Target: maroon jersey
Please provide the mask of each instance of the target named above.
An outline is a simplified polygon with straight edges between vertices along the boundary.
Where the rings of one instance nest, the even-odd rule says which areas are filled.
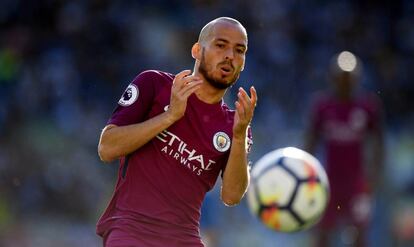
[[[368,192],[364,163],[364,143],[366,136],[372,132],[380,131],[382,110],[378,98],[374,95],[360,95],[349,101],[341,101],[329,94],[321,94],[316,100],[312,110],[311,123],[313,130],[321,136],[324,141],[326,156],[326,168],[330,183],[331,191],[331,198],[326,215],[327,221],[333,220],[339,212],[337,208],[340,205],[342,213],[347,213],[350,209],[353,198],[363,193]]]
[[[205,195],[214,185],[219,174],[225,169],[231,145],[234,111],[229,109],[223,101],[215,104],[208,104],[201,101],[194,94],[189,97],[185,115],[179,120],[136,151],[121,159],[118,178],[114,194],[109,205],[97,224],[97,233],[103,236],[113,229],[123,229],[133,236],[137,236],[135,244],[139,246],[192,246],[203,246],[199,232],[200,209]],[[158,115],[167,110],[170,102],[171,88],[174,75],[158,71],[145,71],[135,78],[133,82],[129,85],[119,101],[117,107],[108,123],[121,126],[139,123]]]
[[[332,182],[340,184],[349,182],[350,177],[355,178],[364,177],[363,160],[363,149],[364,141],[369,133],[375,131],[379,131],[381,120],[381,108],[378,99],[373,95],[360,95],[349,101],[341,101],[337,99],[332,95],[322,93],[316,101],[313,107],[311,121],[313,130],[321,135],[324,140],[326,153],[326,164],[327,172],[331,177]]]

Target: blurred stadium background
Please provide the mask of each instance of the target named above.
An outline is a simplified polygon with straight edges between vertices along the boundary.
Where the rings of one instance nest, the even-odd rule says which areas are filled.
[[[252,162],[271,149],[287,146],[301,146],[306,117],[305,111],[311,93],[326,86],[325,73],[332,55],[343,50],[350,50],[359,56],[364,63],[364,76],[362,86],[376,92],[384,102],[386,114],[386,168],[383,191],[377,197],[374,221],[370,229],[370,246],[414,246],[414,56],[414,1],[406,0],[385,1],[257,0],[251,1],[193,0],[189,1],[167,0],[116,1],[102,0],[39,0],[35,1],[13,0],[0,0],[0,247],[100,246],[101,241],[95,234],[95,223],[111,195],[116,176],[117,165],[104,165],[99,161],[96,150],[100,133],[123,90],[135,75],[144,69],[160,69],[174,73],[193,66],[190,49],[201,27],[208,21],[219,16],[230,16],[240,20],[247,28],[249,35],[249,48],[246,68],[238,83],[242,86],[256,85],[260,99],[253,124],[254,145],[251,157]],[[220,204],[217,189],[207,195],[203,211],[202,225],[203,235],[210,247],[226,247],[309,246],[312,241],[312,231],[291,235],[269,232],[250,215],[244,201],[236,208],[226,208]],[[225,100],[232,103],[235,95],[231,91]]]

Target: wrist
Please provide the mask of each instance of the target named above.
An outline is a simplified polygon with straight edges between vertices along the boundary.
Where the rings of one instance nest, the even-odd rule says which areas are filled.
[[[246,140],[246,135],[233,135],[232,142],[235,143],[239,143],[237,142],[244,143]]]
[[[164,115],[164,119],[166,124],[169,126],[176,122],[178,119],[172,114],[168,111],[167,111],[163,113]]]

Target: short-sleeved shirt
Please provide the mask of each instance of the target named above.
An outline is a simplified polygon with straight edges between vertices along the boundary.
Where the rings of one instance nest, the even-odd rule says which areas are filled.
[[[361,184],[366,179],[365,175],[364,160],[364,143],[368,134],[373,132],[380,131],[381,125],[382,108],[379,100],[375,95],[369,94],[358,94],[352,100],[346,101],[337,100],[332,93],[325,92],[317,94],[311,112],[311,128],[323,138],[325,146],[326,164],[327,173],[330,179],[331,186],[335,190],[337,190],[336,194],[348,194],[360,189]]]
[[[224,171],[229,155],[232,137],[232,130],[234,119],[234,110],[230,110],[223,101],[215,104],[206,104],[193,94],[188,99],[185,116],[160,133],[146,144],[127,156],[121,158],[118,178],[114,194],[109,205],[97,224],[97,233],[103,237],[110,229],[117,228],[126,229],[143,241],[141,246],[203,246],[200,236],[199,229],[200,210],[205,195],[214,185],[220,173]],[[160,71],[150,70],[141,73],[128,85],[108,123],[123,126],[139,123],[165,112],[169,107],[172,83],[174,75]],[[248,145],[252,143],[249,134]]]

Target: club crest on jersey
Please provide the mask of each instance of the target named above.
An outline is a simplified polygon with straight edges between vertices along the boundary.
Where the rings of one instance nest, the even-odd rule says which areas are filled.
[[[213,144],[217,151],[224,152],[228,150],[231,144],[229,136],[226,133],[222,132],[218,132],[214,135],[213,140]]]
[[[118,103],[119,104],[123,106],[128,106],[132,104],[137,100],[139,93],[139,91],[136,85],[132,84],[128,85],[128,86],[119,100]]]

